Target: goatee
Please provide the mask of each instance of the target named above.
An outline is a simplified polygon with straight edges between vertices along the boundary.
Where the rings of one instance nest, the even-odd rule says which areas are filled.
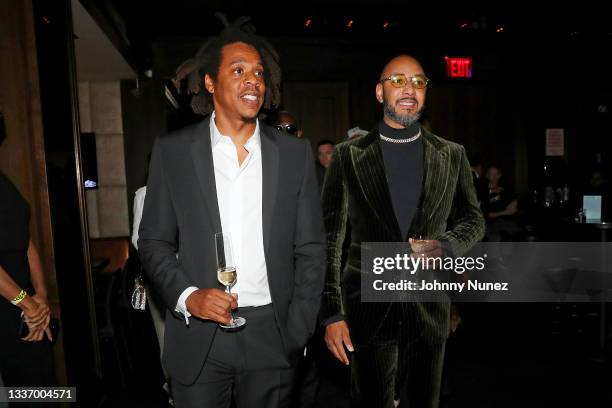
[[[396,112],[393,106],[385,99],[383,105],[384,115],[386,116],[394,122],[399,124],[404,127],[408,127],[412,124],[418,121],[421,116],[423,112],[424,106],[420,109],[414,114],[407,114],[403,115]]]

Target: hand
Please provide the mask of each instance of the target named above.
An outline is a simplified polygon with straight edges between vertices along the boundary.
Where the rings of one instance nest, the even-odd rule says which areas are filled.
[[[48,301],[47,294],[44,292],[37,290],[33,297],[34,300],[41,305],[43,305],[49,310],[49,314],[46,320],[42,325],[44,329],[44,333],[47,337],[49,341],[53,341],[51,330],[50,325],[49,327],[51,317],[51,313]],[[42,340],[42,335],[41,338]]]
[[[18,305],[22,310],[22,316],[24,317],[24,321],[30,325],[37,326],[42,323],[50,314],[50,310],[47,304],[43,302],[39,299],[37,300],[33,297],[28,296]]]
[[[351,352],[355,351],[351,340],[347,323],[343,320],[327,325],[325,335],[325,342],[328,348],[336,358],[346,365],[349,365],[349,360],[345,350],[345,346]]]
[[[28,324],[29,334],[21,340],[34,342],[41,341],[45,333],[48,339],[52,341],[52,337],[49,325],[51,314],[46,297],[38,294],[36,294],[30,298],[26,308],[23,309],[22,315],[27,326]]]
[[[451,332],[455,332],[459,326],[461,324],[462,320],[461,316],[455,304],[451,304],[450,315],[450,326]]]
[[[22,339],[23,341],[36,342],[41,341],[45,333],[50,342],[53,340],[52,337],[51,330],[49,326],[50,318],[38,325],[33,327],[30,323],[27,323],[29,330],[28,335]]]
[[[226,325],[230,324],[232,319],[231,314],[231,310],[238,307],[236,294],[229,294],[217,288],[206,288],[196,290],[187,297],[186,302],[187,309],[191,315],[203,319],[211,320]]]
[[[414,257],[437,258],[442,257],[444,251],[442,247],[441,242],[437,240],[417,240],[409,237],[409,241],[413,254],[410,256]]]

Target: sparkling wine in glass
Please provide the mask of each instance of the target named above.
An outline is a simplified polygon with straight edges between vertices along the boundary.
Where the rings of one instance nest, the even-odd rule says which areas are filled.
[[[412,239],[411,246],[411,248],[414,253],[421,253],[424,248],[427,245],[428,241],[423,234],[413,234],[409,237]]]
[[[229,294],[231,294],[231,288],[237,280],[237,271],[233,256],[231,241],[229,234],[220,232],[215,233],[215,240],[217,264],[217,278],[220,283],[225,286],[225,291]],[[246,318],[234,316],[233,312],[231,312],[232,320],[229,325],[219,324],[221,328],[229,330],[235,330],[245,325]]]

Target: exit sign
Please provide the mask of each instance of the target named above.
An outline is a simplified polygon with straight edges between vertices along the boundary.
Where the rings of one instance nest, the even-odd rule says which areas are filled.
[[[450,78],[472,78],[472,57],[445,57],[447,68],[447,76]]]

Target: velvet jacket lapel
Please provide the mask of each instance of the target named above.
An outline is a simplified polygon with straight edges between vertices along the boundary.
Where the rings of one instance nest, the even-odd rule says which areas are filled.
[[[351,146],[351,158],[356,177],[358,181],[364,196],[377,217],[386,227],[390,234],[390,240],[395,241],[402,241],[399,226],[394,212],[386,175],[378,131],[373,131],[364,137],[360,143]]]
[[[379,219],[384,223],[390,234],[390,241],[404,241],[394,211],[388,185],[380,141],[379,132],[375,130],[364,137],[361,142],[351,146],[351,158],[357,179],[365,198]],[[426,233],[428,221],[434,214],[447,187],[448,175],[449,168],[447,147],[441,143],[430,133],[423,128],[423,148],[424,160],[423,185],[418,207],[411,223],[410,233]]]
[[[410,227],[410,234],[423,234],[428,240],[434,237],[428,236],[429,230],[428,226],[431,219],[434,215],[441,201],[447,186],[448,181],[450,177],[449,172],[450,164],[448,160],[449,156],[448,147],[437,140],[431,133],[422,128],[423,136],[423,151],[424,157],[423,164],[424,166],[422,190],[418,208]]]

